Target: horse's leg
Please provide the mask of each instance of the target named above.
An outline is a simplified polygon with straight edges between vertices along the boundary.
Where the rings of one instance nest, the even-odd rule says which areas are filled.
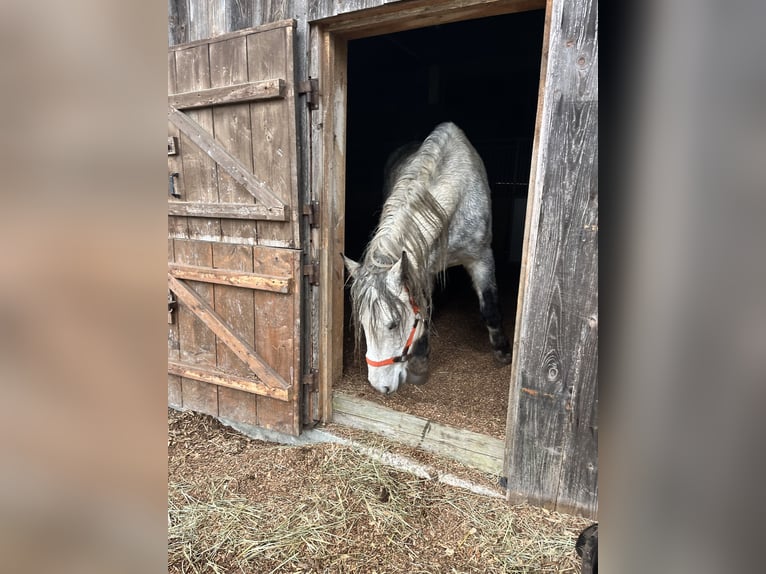
[[[495,269],[494,258],[491,251],[488,247],[478,259],[464,265],[472,280],[474,289],[478,295],[481,314],[489,333],[489,338],[496,359],[505,364],[510,363],[512,358],[509,342],[503,330],[502,321],[495,275]]]

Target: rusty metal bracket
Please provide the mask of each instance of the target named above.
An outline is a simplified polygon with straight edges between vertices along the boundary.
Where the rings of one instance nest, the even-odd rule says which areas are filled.
[[[309,78],[308,80],[300,82],[298,88],[298,95],[306,95],[307,104],[310,110],[316,110],[319,106],[319,86],[317,78]]]
[[[319,285],[319,261],[312,261],[309,263],[303,265],[303,275],[307,277],[309,284],[315,286]]]
[[[173,319],[173,311],[177,310],[178,302],[175,298],[173,292],[168,292],[168,324],[173,324],[174,320]]]
[[[318,387],[318,369],[312,369],[308,372],[303,375],[302,383],[308,392],[313,392],[317,391]]]
[[[307,217],[310,228],[315,229],[320,228],[320,218],[319,201],[312,201],[308,203],[303,205],[302,210],[303,215]]]

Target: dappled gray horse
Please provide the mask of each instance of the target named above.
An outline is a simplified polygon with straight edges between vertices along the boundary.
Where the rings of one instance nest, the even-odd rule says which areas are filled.
[[[434,278],[443,275],[447,267],[462,265],[470,274],[495,357],[505,365],[511,361],[510,347],[502,327],[495,276],[495,265],[491,247],[491,200],[486,171],[481,159],[462,131],[454,123],[439,124],[419,147],[405,146],[393,154],[387,164],[385,198],[380,221],[359,263],[344,257],[351,279],[352,314],[358,345],[363,331],[367,345],[368,380],[381,393],[393,393],[403,381],[419,384],[426,382],[428,370],[430,313]]]

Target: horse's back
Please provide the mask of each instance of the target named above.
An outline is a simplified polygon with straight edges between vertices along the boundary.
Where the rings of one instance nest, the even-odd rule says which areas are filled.
[[[443,122],[437,126],[421,144],[411,142],[396,149],[387,159],[385,170],[385,198],[389,195],[399,182],[411,178],[420,180],[450,215],[467,198],[473,202],[489,200],[489,189],[485,167],[478,153],[460,128],[452,122]]]
[[[490,191],[485,167],[478,153],[462,130],[452,122],[445,122],[438,125],[420,145],[406,144],[390,155],[387,162],[385,197],[395,192],[401,194],[411,193],[413,180],[435,199],[446,214],[448,228],[448,265],[462,264],[465,260],[474,258],[491,244],[491,208]]]

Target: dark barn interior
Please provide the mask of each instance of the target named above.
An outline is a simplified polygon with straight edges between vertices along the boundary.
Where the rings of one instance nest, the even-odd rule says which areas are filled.
[[[422,141],[440,121],[454,121],[466,134],[485,162],[492,192],[493,212],[493,243],[505,330],[510,340],[513,336],[526,202],[539,87],[544,11],[540,10],[442,25],[351,41],[348,47],[348,86],[345,254],[358,260],[375,227],[382,203],[383,167],[387,157],[396,147],[413,140]],[[511,368],[495,362],[479,315],[477,298],[462,267],[449,270],[445,285],[436,289],[434,300],[430,382],[422,386],[406,385],[392,396],[382,397],[367,384],[362,349],[355,353],[353,336],[348,325],[348,303],[344,350],[344,376],[335,388],[415,415],[503,438]]]

